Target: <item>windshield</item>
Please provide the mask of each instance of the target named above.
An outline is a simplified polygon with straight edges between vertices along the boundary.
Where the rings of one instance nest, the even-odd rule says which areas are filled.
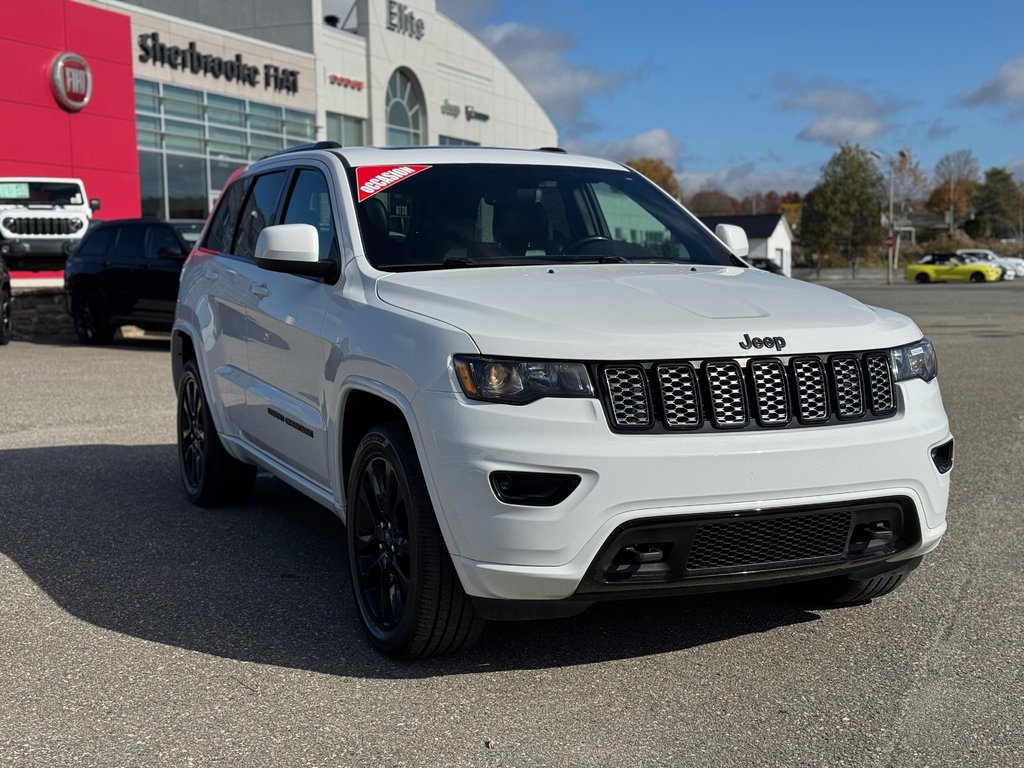
[[[399,167],[390,179],[400,178],[356,205],[368,259],[378,269],[394,271],[533,264],[665,262],[693,265],[743,266],[722,244],[641,175],[626,171],[547,166],[485,164],[449,164],[430,166],[414,172]],[[355,171],[349,172],[354,196],[358,198]]]
[[[27,205],[83,205],[84,201],[81,188],[78,184],[66,182],[53,182],[6,180],[0,182],[0,203]]]

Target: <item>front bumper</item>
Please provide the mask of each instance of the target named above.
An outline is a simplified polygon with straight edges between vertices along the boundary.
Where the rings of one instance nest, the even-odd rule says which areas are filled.
[[[606,544],[624,526],[707,516],[779,512],[894,498],[905,499],[919,534],[900,551],[874,554],[868,562],[804,564],[787,575],[795,580],[883,565],[882,571],[916,559],[936,546],[944,533],[950,474],[938,471],[930,452],[951,439],[937,384],[917,380],[900,384],[903,407],[897,417],[873,422],[801,429],[677,434],[612,434],[598,400],[546,399],[521,407],[472,402],[456,394],[424,392],[416,399],[417,418],[431,427],[422,431],[424,469],[455,566],[469,595],[498,600],[561,600],[577,594]],[[496,471],[570,473],[581,477],[579,486],[562,502],[548,508],[506,504],[497,499],[488,479]],[[728,576],[718,588],[756,584],[788,577],[779,571]]]

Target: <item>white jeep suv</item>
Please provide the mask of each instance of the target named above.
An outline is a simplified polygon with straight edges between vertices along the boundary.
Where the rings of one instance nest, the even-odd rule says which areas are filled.
[[[473,642],[484,620],[569,615],[599,600],[801,582],[822,599],[859,602],[889,592],[940,542],[945,522],[953,443],[941,401],[932,347],[912,320],[826,289],[746,267],[743,230],[724,227],[717,237],[639,173],[616,163],[552,151],[469,148],[347,149],[325,142],[279,153],[253,164],[228,185],[183,270],[172,342],[181,477],[188,497],[200,506],[242,500],[259,466],[327,507],[345,521],[355,602],[373,644],[390,655],[407,658],[453,652]]]

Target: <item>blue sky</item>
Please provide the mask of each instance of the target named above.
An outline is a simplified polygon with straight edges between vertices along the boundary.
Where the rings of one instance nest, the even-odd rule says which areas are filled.
[[[840,144],[847,141],[887,154],[907,147],[927,174],[945,153],[970,148],[982,169],[1004,166],[1024,181],[1024,2],[999,0],[976,2],[754,2],[612,2],[608,0],[437,0],[437,8],[466,27],[492,48],[528,86],[557,124],[560,144],[572,150],[624,159],[639,155],[659,156],[675,169],[687,195],[712,185],[738,196],[750,191],[805,191],[816,183],[820,170]]]

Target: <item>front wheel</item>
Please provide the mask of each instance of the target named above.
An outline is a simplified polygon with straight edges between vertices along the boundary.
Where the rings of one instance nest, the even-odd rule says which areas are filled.
[[[256,473],[256,466],[239,461],[225,451],[218,434],[205,396],[196,362],[190,359],[185,365],[178,389],[177,430],[179,469],[185,491],[190,501],[198,506],[213,506],[226,503],[239,503],[245,500],[251,492]]]
[[[12,311],[11,292],[9,286],[0,293],[0,345],[5,345],[10,342],[12,335]]]
[[[365,434],[356,450],[349,475],[347,497],[347,540],[354,597],[364,626],[374,646],[391,657],[403,659],[424,658],[452,653],[469,647],[477,639],[483,625],[462,588],[439,529],[412,440],[404,424],[394,422],[374,427]]]
[[[978,272],[973,272],[970,277],[970,282],[974,283],[978,283],[985,282],[985,277],[982,273]]]

